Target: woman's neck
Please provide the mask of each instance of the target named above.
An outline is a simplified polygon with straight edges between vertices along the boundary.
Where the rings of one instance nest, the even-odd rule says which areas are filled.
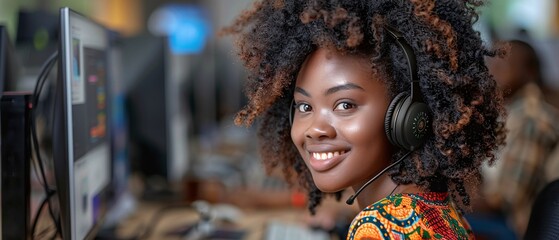
[[[357,200],[360,209],[363,209],[368,206],[390,195],[404,193],[414,193],[425,192],[420,188],[414,184],[399,185],[394,182],[389,175],[390,174],[385,173],[374,182],[365,188],[359,195],[356,200]],[[354,192],[362,186],[360,185],[356,186],[353,186]]]

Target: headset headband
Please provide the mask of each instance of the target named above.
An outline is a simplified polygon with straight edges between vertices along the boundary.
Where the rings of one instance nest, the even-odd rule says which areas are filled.
[[[411,78],[412,82],[411,87],[411,98],[413,102],[421,101],[421,95],[419,91],[419,82],[417,72],[417,68],[416,57],[413,50],[410,45],[406,42],[401,33],[391,26],[385,24],[384,28],[389,34],[386,36],[390,36],[403,50],[407,60],[408,64],[409,71]]]

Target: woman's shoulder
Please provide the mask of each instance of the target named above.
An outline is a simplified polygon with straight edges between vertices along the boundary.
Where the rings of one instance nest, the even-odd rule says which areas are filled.
[[[472,239],[473,235],[468,224],[453,206],[450,201],[447,193],[432,193],[402,194],[393,195],[380,200],[362,210],[353,221],[348,232],[348,239],[456,239]]]

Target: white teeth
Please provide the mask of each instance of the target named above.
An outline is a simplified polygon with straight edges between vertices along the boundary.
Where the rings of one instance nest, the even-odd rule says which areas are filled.
[[[341,155],[345,153],[345,151],[337,151],[333,152],[316,153],[312,153],[313,158],[317,159],[318,160],[325,160],[330,159],[337,156]]]

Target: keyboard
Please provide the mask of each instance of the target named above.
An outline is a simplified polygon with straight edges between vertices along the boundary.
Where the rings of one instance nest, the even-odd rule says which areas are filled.
[[[331,240],[329,235],[326,231],[312,229],[306,226],[273,220],[268,222],[266,227],[265,234],[265,240],[327,240]]]

